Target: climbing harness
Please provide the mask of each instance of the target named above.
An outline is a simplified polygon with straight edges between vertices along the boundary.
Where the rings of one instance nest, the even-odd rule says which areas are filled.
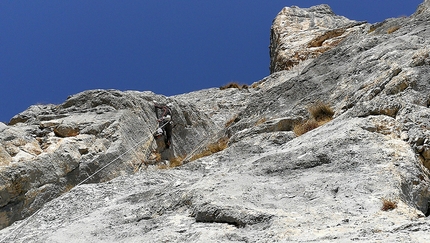
[[[76,185],[75,187],[81,185],[113,163],[122,157],[126,154],[133,150],[142,143],[147,140],[147,137],[146,137],[137,143],[132,147],[126,151],[98,170]],[[43,209],[41,208],[40,208],[26,219],[11,232],[2,239],[1,238],[0,243],[4,242],[4,241],[12,236],[17,230],[21,229],[25,225]],[[187,160],[191,158],[191,157],[197,150],[202,148],[205,144],[203,141],[208,138],[204,138],[199,142],[199,146],[196,147],[184,160],[184,162],[188,162]],[[163,129],[163,127],[167,125],[170,121],[170,120],[159,126],[154,132],[153,132],[149,134],[150,143],[148,144],[151,144],[154,137],[154,133],[159,129]],[[226,132],[221,130],[221,131],[217,133],[212,137],[215,138],[219,137],[222,132]],[[150,146],[148,146],[145,151],[145,156]],[[95,161],[98,158],[94,158],[91,162]]]

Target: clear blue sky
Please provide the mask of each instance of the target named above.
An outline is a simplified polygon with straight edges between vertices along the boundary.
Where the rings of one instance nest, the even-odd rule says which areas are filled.
[[[186,0],[182,1],[168,0],[0,0],[0,121],[7,122],[15,115],[33,104],[46,103],[60,104],[70,95],[89,89],[150,90],[156,93],[167,95],[173,95],[211,87],[218,87],[231,81],[250,84],[261,79],[269,74],[269,53],[268,48],[271,22],[279,11],[286,6],[308,7],[323,3],[329,4],[335,13],[356,20],[366,20],[371,23],[380,22],[389,17],[410,16],[423,0],[332,0],[313,1],[293,0]]]

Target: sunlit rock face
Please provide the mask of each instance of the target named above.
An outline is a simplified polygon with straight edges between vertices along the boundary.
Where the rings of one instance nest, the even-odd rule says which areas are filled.
[[[67,191],[113,161],[112,165],[92,176],[88,182],[98,182],[107,181],[121,175],[133,173],[148,165],[185,156],[195,148],[200,138],[207,137],[216,132],[216,126],[205,114],[196,110],[194,106],[150,92],[106,90],[90,90],[71,96],[61,105],[36,105],[13,117],[8,126],[1,125],[0,142],[0,227],[4,227],[15,221],[33,213],[45,203]],[[152,137],[158,125],[153,101],[163,103],[172,102],[175,127],[173,137],[174,143],[170,149],[166,149],[163,139],[156,141]]]
[[[23,224],[16,223],[0,231],[0,238],[10,242],[305,242],[429,242],[430,189],[430,56],[429,1],[425,1],[411,17],[393,18],[377,24],[357,23],[335,15],[326,4],[307,9],[285,8],[275,20],[274,26],[281,25],[283,17],[288,28],[304,36],[289,42],[288,33],[275,44],[286,49],[295,41],[298,52],[320,49],[320,54],[311,55],[289,68],[274,69],[271,75],[243,89],[208,89],[170,97],[156,95],[150,92],[88,91],[73,96],[60,105],[34,106],[14,117],[9,125],[0,123],[0,172],[1,220],[8,223],[26,217],[39,208],[39,212]],[[174,103],[173,149],[165,151],[163,144],[150,139],[156,123],[153,101]],[[318,103],[330,108],[334,114],[326,121],[300,135],[295,127],[317,120],[314,109]],[[74,186],[79,181],[130,149],[132,151],[84,185]],[[173,168],[165,166],[169,159],[184,156],[181,166]],[[329,38],[324,33],[343,29],[344,34]]]
[[[363,24],[335,14],[328,5],[320,5],[309,8],[286,7],[279,13],[273,21],[271,29],[270,44],[270,73],[272,73],[284,70],[289,70],[295,66],[306,60],[313,59],[335,46],[349,34]]]

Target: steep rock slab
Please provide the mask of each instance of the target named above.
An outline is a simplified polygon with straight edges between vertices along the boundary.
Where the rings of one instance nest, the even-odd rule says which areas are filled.
[[[148,165],[153,154],[161,153],[160,158],[166,160],[183,157],[198,145],[198,138],[207,137],[217,132],[217,128],[208,117],[185,103],[148,92],[105,90],[91,90],[69,97],[62,105],[33,106],[11,119],[10,126],[4,127],[0,137],[0,155],[2,159],[0,170],[0,228],[4,227],[15,221],[32,214],[46,202],[65,192],[93,175],[87,182],[107,181],[120,175],[132,173]],[[173,131],[173,148],[166,150],[163,143],[159,148],[151,137],[157,126],[153,103],[153,99],[163,103],[172,102],[174,106],[173,117],[175,124]]]
[[[20,230],[22,234],[13,237],[17,242],[36,241],[62,242],[66,239],[100,242],[161,241],[179,242],[242,241],[270,242],[275,241],[329,242],[338,241],[425,242],[430,240],[428,234],[430,226],[426,217],[429,213],[429,172],[421,162],[415,151],[423,151],[422,157],[426,158],[428,111],[428,57],[424,47],[428,45],[426,1],[421,12],[409,18],[394,19],[373,28],[368,26],[349,36],[339,45],[315,59],[296,76],[274,74],[262,83],[270,83],[270,88],[257,93],[250,104],[240,115],[230,130],[232,136],[229,148],[217,154],[195,161],[175,170],[159,171],[148,170],[131,177],[125,176],[107,183],[80,186],[49,204]],[[297,138],[290,132],[292,122],[307,117],[305,106],[318,99],[329,102],[337,111],[337,119]],[[388,211],[381,210],[384,199],[393,200],[398,207]],[[15,225],[0,232],[3,237],[17,229]],[[396,23],[403,23],[402,27],[394,31],[384,31]]]
[[[335,46],[345,38],[350,33],[356,30],[361,23],[356,22],[335,14],[328,5],[320,5],[309,8],[286,7],[279,13],[273,21],[271,29],[270,44],[270,73],[272,73],[284,70],[289,70],[305,60],[313,59]]]
[[[272,74],[265,82],[278,83],[269,89],[254,95],[248,106],[241,114],[231,128],[232,133],[248,128],[252,128],[263,117],[268,120],[286,117],[297,121],[305,119],[309,116],[306,107],[316,101],[322,101],[332,106],[336,112],[336,117],[348,111],[350,116],[387,115],[406,122],[401,124],[401,130],[405,133],[409,133],[413,125],[421,133],[420,138],[428,142],[425,130],[416,119],[406,114],[417,114],[428,109],[430,100],[429,96],[430,88],[428,78],[430,71],[430,61],[428,48],[430,33],[428,29],[429,21],[429,16],[425,9],[429,2],[425,2],[413,16],[409,17],[388,20],[374,28],[364,25],[348,36],[335,47],[319,56],[302,69],[299,75],[291,76]],[[388,26],[401,26],[395,31],[387,33]],[[413,132],[409,137],[418,137],[417,132]]]
[[[430,1],[428,0],[423,0],[425,1],[421,4],[419,6],[417,10],[414,14],[415,16],[422,15],[426,15],[430,14]]]
[[[191,105],[194,105],[196,109],[205,114],[221,128],[224,128],[228,121],[235,118],[248,104],[249,98],[257,92],[252,88],[243,89],[231,88],[222,90],[218,88],[212,88],[179,95],[171,97]]]
[[[176,242],[233,242],[237,241],[260,242],[287,241],[300,242],[343,242],[352,241],[367,242],[371,241],[392,242],[400,241],[411,242],[429,240],[428,231],[430,225],[423,215],[429,209],[427,203],[430,196],[427,190],[429,182],[409,145],[398,138],[380,133],[376,127],[383,121],[395,123],[394,118],[373,116],[365,118],[349,118],[345,116],[302,136],[279,143],[269,137],[279,133],[271,132],[253,135],[238,142],[222,152],[193,162],[174,170],[151,171],[147,170],[135,175],[118,178],[106,183],[83,185],[45,205],[43,209],[19,229],[20,234],[11,234],[15,242],[41,241],[60,242],[67,240],[73,242],[123,242],[140,241],[159,242],[163,241]],[[397,208],[382,212],[383,198],[397,202]],[[5,236],[17,228],[17,224],[0,231],[0,236]],[[262,148],[253,154],[248,150],[258,147]]]

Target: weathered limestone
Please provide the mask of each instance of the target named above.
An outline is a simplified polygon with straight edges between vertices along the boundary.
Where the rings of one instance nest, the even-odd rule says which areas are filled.
[[[430,3],[426,0],[411,17],[392,19],[374,25],[358,24],[339,42],[323,53],[302,62],[303,67],[277,72],[255,83],[247,90],[203,90],[168,98],[144,92],[88,91],[70,98],[61,106],[32,107],[12,119],[14,126],[2,127],[1,142],[9,165],[1,169],[0,206],[21,209],[24,216],[29,215],[35,205],[40,205],[62,192],[71,182],[75,183],[150,133],[150,125],[155,118],[149,104],[154,98],[164,102],[168,99],[175,104],[174,115],[180,127],[174,133],[174,155],[194,154],[196,148],[216,140],[220,134],[228,137],[228,148],[172,169],[161,169],[154,166],[141,167],[139,173],[131,174],[131,170],[147,155],[143,146],[122,160],[114,169],[102,173],[92,182],[107,182],[82,185],[45,204],[41,211],[21,226],[15,224],[0,231],[0,239],[7,236],[17,242],[203,242],[429,242],[430,188],[430,78],[429,39]],[[336,112],[333,120],[300,136],[294,135],[293,126],[309,118],[307,107],[318,100],[329,104]],[[295,7],[284,11],[294,13],[285,23],[295,23],[295,16],[304,15],[303,23],[310,25],[308,20],[341,28],[352,22],[334,15],[326,5],[304,10]],[[53,129],[61,124],[73,124],[77,124],[79,134],[69,137],[55,135]],[[0,219],[11,217],[8,210],[0,211]],[[395,205],[392,209],[382,210],[388,201]],[[322,33],[329,30],[316,26]]]
[[[180,100],[188,104],[193,105],[201,112],[205,113],[220,129],[225,128],[226,122],[232,119],[248,106],[249,98],[257,92],[251,88],[238,90],[240,89],[233,88],[222,90],[216,88],[212,88],[175,96],[173,98]]]
[[[424,173],[408,143],[378,131],[378,124],[382,122],[395,122],[394,118],[372,116],[367,118],[339,119],[297,138],[290,137],[279,144],[275,138],[282,134],[269,132],[253,135],[231,145],[228,149],[209,157],[193,162],[174,170],[155,171],[148,170],[130,177],[121,177],[106,183],[81,186],[51,202],[22,229],[18,242],[41,239],[51,242],[60,242],[66,238],[76,242],[96,240],[103,242],[151,241],[192,242],[231,241],[238,240],[256,242],[291,241],[295,242],[354,241],[368,242],[377,239],[384,242],[403,241],[424,241],[429,239],[427,231],[430,227],[425,217],[430,197],[428,175]],[[381,211],[383,199],[394,200],[399,206],[393,211]],[[2,231],[8,233],[13,227]]]
[[[276,17],[273,21],[271,29],[270,44],[270,73],[273,73],[284,70],[290,70],[295,66],[306,60],[313,59],[337,45],[349,34],[359,28],[363,23],[352,21],[342,16],[335,15],[328,5],[320,5],[305,9],[299,8],[295,6],[291,7],[285,7]]]
[[[120,175],[132,173],[151,164],[151,154],[160,154],[160,159],[164,161],[186,156],[198,143],[198,139],[216,132],[216,127],[206,116],[187,104],[171,100],[174,105],[174,121],[173,148],[166,150],[163,143],[157,145],[153,140],[152,134],[158,126],[152,101],[166,102],[168,98],[148,92],[122,92],[114,90],[91,90],[69,97],[62,105],[33,106],[11,119],[10,126],[2,126],[0,137],[0,224],[1,228],[34,212],[46,202],[69,190],[92,174],[115,160],[113,164],[96,174],[88,182],[107,181]]]

